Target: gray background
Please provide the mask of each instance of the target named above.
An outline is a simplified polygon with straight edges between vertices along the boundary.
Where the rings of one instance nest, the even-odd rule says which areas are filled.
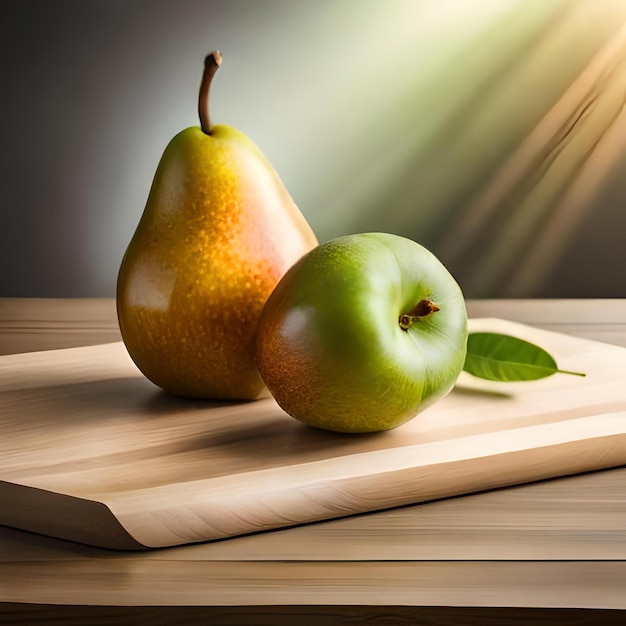
[[[525,0],[525,4],[422,0],[348,0],[309,2],[270,1],[22,0],[4,3],[0,40],[2,69],[1,162],[0,296],[112,296],[120,260],[141,214],[158,160],[171,136],[196,122],[196,99],[203,59],[209,50],[219,48],[225,56],[212,90],[212,116],[216,122],[232,124],[253,138],[269,158],[321,240],[361,230],[384,230],[413,237],[448,261],[439,243],[455,214],[442,210],[431,220],[416,217],[421,201],[434,207],[461,207],[471,187],[456,186],[456,196],[445,201],[420,195],[420,186],[406,184],[431,158],[418,154],[400,178],[394,165],[407,138],[420,135],[444,104],[453,102],[462,80],[475,85],[474,72],[496,62],[498,55],[459,57],[456,42],[480,39],[479,27],[495,23],[494,11],[514,10],[521,14],[502,17],[502,29],[527,27],[529,47],[533,29],[557,28],[558,17],[546,11],[569,11],[576,2]],[[622,157],[594,195],[594,206],[537,285],[517,295],[535,297],[624,297],[626,166]],[[513,130],[482,140],[485,168],[495,166],[507,150],[512,151],[615,29],[615,17],[608,8],[589,29],[591,39],[569,46],[572,68],[555,59],[550,78],[532,87],[502,123]],[[467,288],[467,297],[508,295],[499,284]],[[448,265],[460,277],[472,272],[472,251]],[[454,126],[435,137],[441,160],[447,146],[455,145]],[[543,97],[547,98],[533,119],[522,116]],[[442,177],[436,188],[444,192],[449,179]],[[450,165],[450,182],[459,173]],[[524,56],[523,41],[514,54]],[[420,85],[408,90],[413,76]],[[480,55],[480,45],[472,45],[473,54]],[[418,107],[419,121],[410,116]],[[469,166],[474,155],[463,156]]]

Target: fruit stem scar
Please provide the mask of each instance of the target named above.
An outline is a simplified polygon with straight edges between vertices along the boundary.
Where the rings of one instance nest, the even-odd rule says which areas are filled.
[[[208,135],[212,134],[209,112],[209,93],[212,80],[221,63],[222,57],[220,51],[212,51],[205,59],[204,70],[199,92],[198,111],[202,131]]]
[[[403,314],[399,317],[399,324],[400,328],[406,331],[416,322],[422,318],[430,315],[440,310],[440,307],[428,299],[421,299],[409,313]]]

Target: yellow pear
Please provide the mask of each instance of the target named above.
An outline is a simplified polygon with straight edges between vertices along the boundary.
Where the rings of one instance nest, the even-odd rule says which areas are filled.
[[[199,99],[200,127],[189,127],[178,134],[169,142],[158,166],[144,211],[122,261],[117,281],[117,312],[122,338],[133,361],[149,380],[172,394],[190,397],[221,399],[254,399],[268,393],[255,365],[255,330],[264,304],[280,278],[302,256],[317,245],[316,237],[268,160],[249,138],[232,127],[210,123],[208,104],[210,83],[222,60],[219,51],[206,57]]]

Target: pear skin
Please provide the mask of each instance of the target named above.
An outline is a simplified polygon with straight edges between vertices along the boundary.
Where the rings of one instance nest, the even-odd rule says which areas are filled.
[[[197,398],[250,400],[268,394],[255,365],[255,331],[263,306],[280,278],[302,256],[317,245],[317,239],[268,160],[248,137],[230,126],[209,124],[207,104],[209,84],[221,58],[217,52],[207,57],[199,104],[202,127],[189,127],[172,138],[159,163],[143,214],[120,265],[116,297],[118,319],[122,337],[131,358],[148,379],[171,394]]]

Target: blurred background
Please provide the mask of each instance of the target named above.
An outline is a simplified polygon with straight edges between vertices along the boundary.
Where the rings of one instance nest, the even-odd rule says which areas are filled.
[[[225,57],[211,92],[212,121],[232,125],[249,135],[269,158],[321,241],[348,233],[379,230],[411,237],[436,253],[459,281],[467,297],[626,297],[626,0],[231,0],[22,0],[4,3],[0,37],[2,73],[1,160],[0,296],[113,296],[120,261],[143,210],[156,166],[167,143],[180,129],[197,124],[197,95],[205,54],[219,48]]]

